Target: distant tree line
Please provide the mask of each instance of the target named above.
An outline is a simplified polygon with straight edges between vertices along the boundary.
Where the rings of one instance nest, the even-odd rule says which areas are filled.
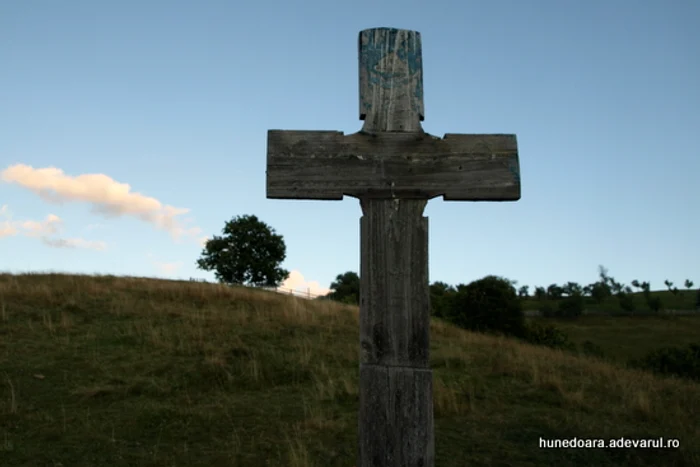
[[[593,283],[583,286],[578,283],[570,281],[562,285],[552,284],[546,287],[535,287],[532,296],[529,292],[529,286],[525,285],[517,288],[517,295],[521,300],[530,299],[541,302],[540,310],[544,316],[574,318],[581,315],[587,301],[599,306],[612,297],[618,302],[621,309],[626,312],[635,312],[636,303],[632,296],[634,289],[641,291],[647,307],[654,312],[659,312],[663,305],[661,298],[651,294],[649,282],[634,280],[627,286],[611,276],[605,267],[599,265],[599,279]],[[466,285],[451,286],[444,282],[437,281],[430,284],[431,314],[438,317],[447,317],[451,312],[453,302]],[[357,273],[349,271],[337,276],[335,281],[330,286],[331,292],[325,297],[349,304],[359,304],[360,279]],[[682,296],[684,292],[673,286],[673,282],[666,280],[665,285],[674,296]],[[694,285],[692,281],[686,279],[685,286],[689,292]],[[700,308],[700,289],[696,296],[696,306]],[[518,282],[506,279],[514,287]]]
[[[283,237],[273,229],[253,215],[236,216],[225,223],[221,236],[214,236],[207,241],[197,264],[200,269],[214,271],[217,280],[224,283],[258,286],[277,286],[288,277],[289,272],[280,267],[286,256],[286,247]],[[614,279],[605,267],[599,266],[599,277],[597,281],[584,286],[572,281],[559,285],[554,283],[546,287],[536,286],[531,297],[527,284],[517,288],[517,296],[521,299],[534,299],[541,303],[539,307],[543,316],[574,318],[582,314],[586,301],[599,306],[612,297],[617,301],[621,310],[630,313],[635,311],[636,303],[632,296],[634,289],[641,291],[647,307],[653,312],[659,312],[663,306],[662,299],[657,295],[651,295],[649,281],[633,280],[628,286]],[[453,303],[467,285],[461,284],[454,287],[440,281],[430,284],[431,312],[436,317],[448,317],[453,307]],[[337,276],[330,286],[331,292],[325,297],[348,304],[360,304],[360,278],[356,272],[348,271]],[[671,281],[665,280],[666,287],[675,296],[684,294]],[[684,283],[689,292],[695,284],[687,278]],[[700,288],[696,296],[696,306],[700,308]],[[518,282],[507,280],[514,287]]]
[[[542,302],[541,311],[544,316],[577,317],[582,313],[586,299],[594,304],[599,306],[612,297],[617,301],[621,310],[630,313],[635,311],[636,304],[633,298],[634,289],[641,291],[646,305],[651,312],[660,312],[663,306],[662,299],[657,295],[652,295],[649,281],[632,280],[630,285],[626,285],[613,278],[605,267],[599,265],[599,278],[596,282],[583,286],[575,282],[568,282],[562,285],[552,284],[547,287],[536,287],[532,298]],[[684,292],[674,287],[672,282],[666,280],[665,283],[671,293],[675,296],[683,296]],[[529,298],[527,286],[519,288],[519,296],[523,298]],[[688,278],[684,283],[689,292],[694,284]],[[700,289],[696,294],[695,306],[700,308]],[[558,308],[554,309],[554,304],[546,302],[554,300],[558,301]]]
[[[273,229],[253,215],[236,216],[225,223],[221,236],[214,236],[206,242],[200,258],[195,262],[200,269],[213,271],[219,283],[278,287],[288,276],[290,272],[280,267],[286,256],[286,247],[283,237]],[[516,296],[522,300],[531,299],[540,302],[540,312],[546,317],[561,317],[574,318],[582,314],[586,301],[599,306],[614,296],[623,312],[634,312],[636,304],[632,296],[633,288],[641,291],[647,307],[653,312],[659,312],[663,306],[662,299],[657,295],[651,295],[649,281],[633,280],[628,286],[614,279],[603,266],[599,266],[599,277],[597,281],[584,286],[572,281],[560,285],[555,283],[546,287],[536,286],[531,296],[527,284],[518,288]],[[439,318],[449,316],[454,307],[453,303],[468,286],[461,284],[452,286],[440,281],[430,284],[431,313]],[[322,298],[327,298],[348,304],[360,304],[360,278],[356,272],[348,271],[338,275],[330,285],[331,292]],[[675,287],[673,282],[665,280],[665,285],[674,296],[682,296],[684,292]],[[687,278],[684,283],[689,292],[695,284]],[[700,308],[700,288],[696,295],[696,306]],[[513,288],[518,282],[505,279]]]

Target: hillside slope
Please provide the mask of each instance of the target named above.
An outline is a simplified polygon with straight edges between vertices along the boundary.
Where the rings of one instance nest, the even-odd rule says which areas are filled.
[[[324,301],[312,301],[240,287],[147,279],[46,274],[20,275],[1,274],[0,279],[0,465],[53,466],[354,466],[356,461],[358,377],[358,309]],[[700,384],[667,379],[504,339],[474,334],[434,321],[431,326],[437,466],[620,466],[700,466]],[[539,439],[678,438],[680,449],[539,449]]]

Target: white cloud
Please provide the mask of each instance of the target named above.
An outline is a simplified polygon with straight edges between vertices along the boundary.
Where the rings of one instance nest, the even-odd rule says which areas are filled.
[[[57,216],[50,213],[43,222],[32,221],[30,220],[21,222],[17,222],[17,224],[24,232],[25,236],[36,237],[42,237],[48,235],[57,233],[60,229],[63,221]]]
[[[107,246],[105,242],[101,241],[91,241],[80,238],[68,238],[64,239],[60,238],[54,239],[46,238],[42,238],[42,241],[49,246],[59,248],[79,248],[90,249],[100,251],[105,250]]]
[[[286,289],[292,289],[301,292],[306,293],[307,291],[314,295],[325,295],[330,292],[330,289],[323,287],[316,281],[307,281],[301,273],[296,270],[291,270],[288,278],[279,286]]]
[[[18,231],[9,221],[2,221],[4,222],[0,222],[0,238],[17,235]]]
[[[175,240],[185,237],[195,238],[201,235],[201,229],[197,227],[186,227],[187,222],[177,217],[188,213],[189,209],[164,205],[157,199],[132,191],[129,184],[117,182],[105,174],[84,174],[76,176],[67,175],[60,169],[52,167],[36,168],[22,164],[15,164],[0,172],[0,178],[7,183],[15,183],[31,191],[49,203],[78,202],[89,203],[95,213],[110,217],[130,216],[141,220],[170,233]]]
[[[13,221],[8,214],[7,204],[0,208],[0,217],[5,217],[5,220],[0,220],[0,238],[19,235],[35,238],[39,238],[42,242],[48,246],[58,248],[80,248],[98,250],[102,250],[106,249],[106,243],[99,241],[91,241],[80,238],[51,238],[50,236],[58,233],[62,229],[63,221],[57,216],[53,214],[49,214],[44,221],[25,220],[23,221]]]

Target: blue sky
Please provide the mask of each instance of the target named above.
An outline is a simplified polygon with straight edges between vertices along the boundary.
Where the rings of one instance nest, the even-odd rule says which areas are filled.
[[[531,286],[574,281],[586,284],[595,281],[600,263],[619,281],[647,280],[658,290],[667,278],[678,284],[688,278],[700,285],[700,183],[700,84],[700,3],[695,1],[456,1],[252,2],[218,1],[46,1],[0,2],[0,270],[93,273],[174,278],[213,278],[213,274],[195,269],[203,237],[220,233],[225,221],[237,215],[254,214],[284,236],[287,248],[286,268],[295,272],[291,287],[327,288],[338,273],[359,270],[359,202],[351,197],[340,201],[267,200],[265,192],[266,136],[268,129],[359,131],[357,33],[372,26],[419,30],[423,43],[425,130],[430,133],[515,133],[518,137],[523,199],[515,203],[430,201],[425,213],[430,219],[430,280],[458,284],[495,273]]]

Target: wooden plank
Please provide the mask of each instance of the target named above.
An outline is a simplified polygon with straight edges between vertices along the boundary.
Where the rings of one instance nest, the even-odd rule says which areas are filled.
[[[429,368],[429,327],[430,323],[428,277],[428,219],[422,215],[428,200],[404,200],[362,199],[361,203],[363,215],[360,221],[361,228],[360,295],[360,339],[362,363],[421,368]]]
[[[434,448],[432,388],[429,355],[430,310],[428,280],[428,219],[422,216],[428,200],[384,199],[361,199],[362,212],[361,232],[360,339],[361,345],[359,435],[360,449],[358,466],[404,467],[409,466],[433,466]]]
[[[422,215],[428,198],[439,195],[445,182],[449,188],[460,184],[449,183],[449,167],[455,164],[451,144],[436,147],[438,139],[424,133],[419,122],[423,119],[422,68],[420,35],[414,31],[379,28],[360,32],[360,95],[362,131],[353,135],[322,135],[320,145],[314,144],[314,135],[306,134],[296,141],[290,133],[276,135],[287,158],[276,158],[273,145],[273,157],[267,159],[281,174],[295,162],[303,164],[305,170],[277,179],[287,186],[279,192],[286,194],[302,192],[337,197],[346,194],[360,198],[362,208],[361,233],[360,339],[361,343],[358,467],[432,467],[434,463],[432,375],[429,367],[428,221]],[[292,150],[300,140],[305,147],[303,154]],[[326,180],[336,178],[328,184],[322,183],[324,171]],[[289,176],[298,176],[296,184]],[[305,154],[313,157],[294,157]]]
[[[389,28],[374,28],[361,31],[359,37],[360,120],[364,120],[363,131],[368,132],[382,131],[387,132],[422,132],[420,121],[424,119],[422,53],[421,37],[419,32]]]
[[[359,429],[358,434],[359,448],[357,467],[434,467],[434,435],[432,370],[424,369],[378,366],[363,364],[360,369]]]
[[[447,134],[441,139],[425,133],[384,133],[380,135],[361,132],[346,136],[336,131],[296,131],[270,130],[268,134],[267,175],[267,198],[339,200],[345,195],[357,197],[410,198],[430,198],[442,196],[447,200],[484,201],[511,201],[520,199],[520,177],[516,135],[503,134]]]

